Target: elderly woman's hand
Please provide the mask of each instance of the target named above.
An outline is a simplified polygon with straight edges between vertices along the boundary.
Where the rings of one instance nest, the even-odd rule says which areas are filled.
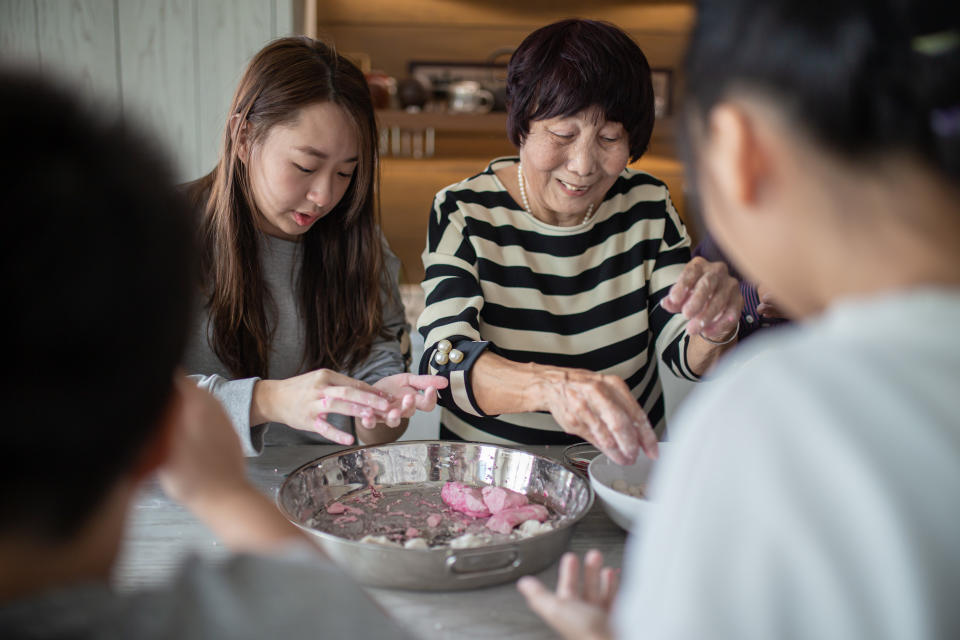
[[[543,375],[536,391],[543,398],[542,408],[550,412],[564,431],[581,437],[591,442],[615,462],[619,464],[632,464],[641,448],[649,458],[657,458],[657,438],[647,417],[623,380],[617,376],[600,374],[589,370],[562,368],[550,368]]]
[[[695,257],[688,263],[668,294],[660,303],[663,308],[672,313],[680,312],[688,319],[687,332],[692,336],[699,336],[713,343],[724,343],[731,340],[737,329],[743,303],[738,281],[729,274],[727,267],[723,262],[709,262],[701,257]]]

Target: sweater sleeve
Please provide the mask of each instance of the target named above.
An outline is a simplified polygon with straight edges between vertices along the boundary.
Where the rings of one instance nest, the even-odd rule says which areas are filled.
[[[676,376],[695,381],[700,378],[690,367],[686,357],[689,338],[684,332],[687,322],[681,313],[673,314],[667,311],[659,304],[677,281],[685,265],[691,260],[690,247],[691,243],[685,227],[675,209],[664,186],[665,196],[664,229],[659,248],[648,277],[649,286],[648,307],[649,323],[657,353],[670,371]]]
[[[423,256],[425,275],[422,285],[425,295],[425,308],[418,321],[418,330],[424,339],[424,351],[419,368],[420,373],[444,376],[449,380],[448,387],[439,393],[439,404],[477,416],[487,415],[479,408],[473,394],[471,376],[473,364],[490,343],[480,339],[479,316],[485,302],[477,271],[477,258],[465,222],[454,193],[445,191],[437,195],[428,225],[427,244]],[[437,346],[442,339],[450,342],[454,358],[438,354]]]
[[[262,453],[267,424],[255,425],[250,425],[250,411],[252,403],[253,390],[255,383],[261,379],[257,377],[231,380],[216,374],[210,375],[190,375],[189,377],[196,382],[199,387],[208,391],[220,401],[229,417],[240,440],[245,456],[256,456]]]
[[[349,376],[367,383],[372,384],[385,377],[408,371],[411,355],[409,329],[399,291],[399,279],[400,261],[390,249],[384,238],[385,271],[381,295],[383,314],[383,333],[374,342],[367,358],[350,372]]]

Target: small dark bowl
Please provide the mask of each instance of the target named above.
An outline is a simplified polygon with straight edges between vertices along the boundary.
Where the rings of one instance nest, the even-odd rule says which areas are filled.
[[[590,462],[595,458],[602,454],[594,445],[588,442],[583,442],[566,447],[563,451],[563,462],[567,465],[582,472],[586,476],[587,470]]]

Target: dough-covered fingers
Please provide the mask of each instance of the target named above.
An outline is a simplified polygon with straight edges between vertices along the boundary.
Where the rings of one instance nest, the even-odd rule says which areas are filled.
[[[630,464],[635,460],[639,447],[650,459],[656,459],[658,455],[657,438],[652,426],[646,414],[632,395],[624,381],[616,376],[605,376],[604,380],[612,391],[612,398],[615,402],[617,411],[614,416],[608,419],[608,424],[620,426],[612,429],[617,440],[628,459],[624,464]]]
[[[714,270],[705,270],[693,287],[681,308],[682,314],[689,319],[699,319],[705,317],[708,311],[710,304],[716,293],[719,282],[718,276]]]
[[[325,396],[318,399],[313,407],[318,414],[322,414],[333,413],[361,418],[375,416],[375,411],[368,406],[346,400],[336,397],[329,397]]]
[[[350,434],[340,430],[335,427],[325,419],[325,415],[318,415],[313,422],[313,426],[315,431],[326,438],[340,444],[347,445],[353,444],[355,438]]]
[[[602,416],[607,428],[613,436],[622,455],[622,460],[613,459],[619,464],[630,464],[635,460],[641,445],[640,425],[646,424],[646,417],[622,380],[613,376],[604,376],[606,401]]]
[[[340,400],[367,407],[378,412],[385,412],[391,409],[391,398],[383,397],[380,392],[372,387],[368,390],[350,386],[328,386],[321,391],[321,396],[333,400]]]
[[[364,417],[355,419],[357,424],[362,428],[371,429],[375,428],[379,422],[377,418],[373,417]]]
[[[577,412],[580,423],[586,427],[585,432],[576,433],[591,442],[615,462],[619,464],[625,464],[628,456],[622,450],[616,437],[610,429],[607,421],[600,417],[605,413],[609,415],[609,410],[605,410],[599,406],[594,407],[592,403],[603,404],[602,398],[593,397],[591,403],[583,402]]]
[[[442,376],[430,375],[425,375],[403,374],[406,375],[405,385],[421,391],[425,391],[432,388],[433,390],[445,388],[448,384],[448,380]]]
[[[699,332],[715,340],[728,337],[736,327],[743,307],[743,301],[738,281],[728,276],[722,288],[714,298],[708,311],[704,316],[704,323]]]
[[[376,395],[381,395],[379,391],[373,386],[365,382],[350,377],[341,373],[327,369],[321,369],[315,371],[317,386],[343,387],[347,387],[367,392]]]
[[[714,284],[708,273],[701,282],[706,282],[703,287],[709,287],[709,296],[696,313],[686,314],[688,308],[684,307],[684,314],[688,316],[691,332],[700,331],[722,320],[724,315],[727,311],[728,303],[726,287],[726,282]]]
[[[616,456],[605,450],[606,454],[616,463],[621,465],[630,464],[635,460],[640,447],[639,431],[632,419],[618,408],[612,411],[609,406],[603,413],[605,417],[600,421],[602,430],[607,433],[612,440],[616,451]]]
[[[435,408],[438,397],[437,389],[433,387],[427,387],[423,393],[415,396],[416,408],[417,410],[427,412],[431,411]]]
[[[669,293],[661,300],[661,306],[666,310],[672,313],[678,312],[687,301],[694,287],[699,280],[705,267],[708,263],[704,259],[697,257],[690,261],[684,268],[677,280],[671,288]]]
[[[386,415],[384,422],[387,426],[392,427],[398,427],[403,419],[403,413],[399,408],[395,408],[390,410]]]
[[[594,444],[617,464],[628,464],[635,459],[639,448],[645,440],[640,435],[638,425],[646,423],[646,417],[622,380],[614,376],[606,376],[582,370],[568,370],[560,383],[554,386],[558,391],[549,404],[551,412],[565,432],[580,436]]]
[[[410,418],[416,411],[416,400],[419,395],[418,393],[410,393],[404,395],[401,400],[400,412],[403,418]]]

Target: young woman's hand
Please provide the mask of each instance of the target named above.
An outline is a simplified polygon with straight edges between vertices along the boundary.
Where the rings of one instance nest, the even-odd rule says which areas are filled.
[[[693,337],[698,335],[716,342],[722,342],[730,338],[737,328],[744,302],[739,287],[739,282],[729,274],[726,264],[722,262],[710,262],[698,256],[692,259],[686,266],[666,297],[660,303],[665,310],[674,313],[682,313],[688,320],[687,331]]]
[[[251,412],[251,424],[261,424],[265,422],[278,422],[300,430],[315,432],[337,443],[348,445],[354,442],[354,436],[338,429],[326,420],[330,413],[352,416],[361,420],[386,421],[392,412],[400,413],[398,399],[386,391],[328,369],[320,369],[283,380],[260,380],[255,384]]]
[[[529,607],[562,637],[571,640],[605,640],[613,637],[609,625],[609,614],[618,589],[618,570],[603,566],[603,558],[599,551],[591,550],[585,555],[583,583],[580,582],[579,562],[576,554],[568,553],[561,558],[556,594],[552,592],[533,576],[526,576],[517,581],[517,588],[525,597]]]
[[[362,416],[357,419],[357,423],[368,429],[375,427],[379,422],[391,427],[398,427],[403,419],[409,418],[417,411],[430,411],[435,407],[437,400],[437,391],[447,386],[448,382],[446,378],[439,376],[402,373],[383,378],[374,383],[373,387],[383,392],[394,399],[389,410],[372,416]]]

